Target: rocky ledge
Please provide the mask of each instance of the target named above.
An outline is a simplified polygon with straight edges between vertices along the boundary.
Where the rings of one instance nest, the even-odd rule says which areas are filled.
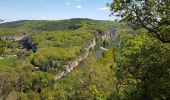
[[[85,60],[88,56],[91,48],[94,48],[96,44],[96,40],[94,38],[92,42],[87,48],[86,47],[84,52],[81,56],[77,57],[74,61],[68,63],[68,65],[62,66],[66,69],[64,71],[59,73],[59,74],[56,75],[55,79],[59,79],[65,76],[71,72],[74,68],[78,66],[81,61]]]

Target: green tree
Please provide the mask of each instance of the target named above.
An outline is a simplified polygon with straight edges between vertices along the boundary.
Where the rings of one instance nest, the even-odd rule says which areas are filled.
[[[30,91],[27,96],[28,100],[40,100],[40,98],[39,94],[33,91]]]
[[[41,95],[41,100],[54,100],[54,93],[52,92],[53,90],[49,88],[44,88],[41,92],[40,97]]]
[[[0,38],[0,55],[4,52],[5,48],[5,44]]]
[[[170,90],[169,86],[170,82],[170,72],[169,74],[170,66],[170,45],[168,44],[162,44],[161,42],[154,39],[145,34],[143,35],[134,35],[133,38],[129,39],[126,40],[121,43],[122,48],[121,49],[121,56],[120,54],[119,59],[117,62],[117,75],[119,82],[118,81],[119,87],[119,96],[123,96],[120,98],[124,98],[130,100],[147,100],[145,99],[154,100],[163,100],[161,99],[169,100],[170,98],[169,93],[170,95]]]
[[[110,4],[107,5],[111,8],[112,13],[111,14],[111,15],[115,14],[116,15],[123,20],[125,20],[132,23],[133,24],[135,24],[135,26],[141,26],[145,28],[157,38],[164,43],[170,43],[170,33],[169,35],[170,27],[170,1],[168,0],[115,0]]]

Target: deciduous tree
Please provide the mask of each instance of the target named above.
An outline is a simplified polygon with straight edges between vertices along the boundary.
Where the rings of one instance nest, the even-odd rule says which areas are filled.
[[[145,28],[157,38],[162,42],[165,43],[170,43],[170,33],[169,35],[170,27],[170,0],[112,0],[114,1],[110,4],[107,5],[109,6],[111,11],[112,11],[111,15],[116,15],[122,19],[120,20],[125,20],[134,24],[136,25],[134,26],[141,26]]]

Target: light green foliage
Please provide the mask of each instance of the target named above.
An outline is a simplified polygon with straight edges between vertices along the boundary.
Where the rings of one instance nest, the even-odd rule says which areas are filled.
[[[29,92],[27,96],[20,98],[22,100],[41,100],[39,94],[33,91]]]
[[[83,46],[86,40],[86,42],[88,42],[92,39],[93,35],[93,31],[82,29],[77,29],[79,30],[71,31],[56,31],[52,32],[40,33],[33,36],[33,40],[38,43],[38,47],[40,48],[45,47],[63,47],[61,48],[76,46],[81,46],[81,45]]]
[[[78,56],[82,54],[85,48],[90,44],[92,39],[93,39],[95,31],[91,29],[92,30],[84,28],[85,27],[89,27],[88,25],[86,26],[86,25],[82,28],[80,28],[76,30],[64,31],[55,31],[39,33],[32,36],[33,40],[34,41],[39,44],[37,45],[38,49],[36,53],[35,53],[32,59],[31,63],[35,66],[40,68],[40,70],[47,72],[53,72],[55,73],[64,69],[64,68],[61,67],[65,65],[70,61],[74,59]],[[90,22],[89,25],[91,24]]]
[[[54,78],[51,74],[43,72],[33,72],[27,67],[24,68],[10,69],[9,70],[5,69],[0,69],[0,77],[1,81],[0,85],[1,87],[0,94],[1,92],[0,97],[2,97],[4,99],[8,97],[10,93],[14,91],[18,92],[19,93],[17,94],[22,93],[15,98],[19,98],[18,97],[22,100],[24,100],[21,98],[24,98],[30,100],[30,98],[37,100],[36,98],[40,96],[41,91],[43,91],[43,88],[50,87],[54,84]]]
[[[0,66],[3,67],[8,67],[6,68],[11,67],[15,67],[15,63],[17,59],[16,57],[12,57],[8,58],[2,59],[0,61]]]
[[[13,28],[0,28],[0,36],[13,35],[25,35],[26,34],[24,30],[23,29]]]
[[[120,86],[119,89],[119,94],[120,98],[125,99],[135,99],[133,100],[140,99],[168,99],[169,97],[169,87],[170,81],[167,81],[170,79],[169,74],[170,66],[169,68],[170,62],[170,45],[168,44],[163,44],[159,41],[154,38],[147,35],[146,35],[145,31],[139,30],[135,32],[139,35],[132,35],[128,37],[122,37],[123,40],[120,44],[120,48],[119,55],[117,61],[117,76],[119,81],[118,82]]]
[[[76,69],[70,74],[62,79],[57,81],[55,86],[56,92],[55,96],[57,100],[61,99],[65,100],[70,99],[92,99],[105,100],[113,91],[117,91],[115,89],[114,83],[116,82],[116,78],[114,77],[113,77],[115,73],[115,67],[113,59],[113,54],[111,50],[109,51],[108,51],[97,61],[92,57],[87,58],[87,60],[83,61],[77,69]],[[109,58],[109,60],[106,65],[106,61],[108,60]]]
[[[54,94],[55,94],[53,90],[50,88],[45,88],[41,91],[40,98],[41,96],[41,100],[54,100]]]
[[[61,67],[65,65],[69,62],[67,61],[69,61],[75,58],[76,56],[77,55],[81,53],[79,47],[65,48],[56,48],[52,47],[54,48],[50,47],[52,48],[43,48],[39,49],[35,55],[34,56],[31,62],[32,62],[33,65],[40,68],[40,70],[47,72],[53,72],[54,70],[56,71],[60,70],[60,71],[64,69],[64,68]]]
[[[0,92],[0,96],[2,99],[7,97],[9,93],[13,91],[15,88],[11,85],[13,84],[14,85],[18,83],[17,81],[18,77],[18,74],[13,71],[8,69],[9,70],[5,69],[2,69],[1,67],[0,72],[0,81],[1,79],[0,85],[0,89],[1,87]]]
[[[31,41],[36,44],[36,52],[29,51],[21,49],[23,44],[9,40],[7,41],[5,40],[1,43],[0,41],[0,47],[2,47],[1,44],[6,43],[6,47],[2,51],[3,55],[18,55],[18,58],[16,59],[11,58],[0,60],[0,78],[2,81],[0,84],[1,91],[0,92],[0,96],[4,99],[8,98],[8,94],[9,94],[13,91],[19,94],[17,98],[20,100],[31,100],[29,99],[38,100],[40,99],[45,100],[52,100],[60,98],[68,98],[65,95],[65,90],[63,91],[62,89],[66,89],[64,86],[65,84],[66,86],[73,85],[69,81],[73,82],[73,80],[67,79],[68,83],[64,84],[60,84],[58,88],[62,88],[58,91],[55,87],[53,88],[54,83],[54,79],[53,74],[57,74],[58,71],[64,71],[63,65],[69,64],[67,63],[73,60],[84,53],[84,49],[88,47],[94,37],[96,33],[100,33],[106,30],[111,26],[110,22],[104,21],[99,21],[87,19],[69,19],[71,20],[49,21],[45,21],[41,20],[37,21],[29,20],[31,21],[20,21],[4,23],[0,24],[0,36],[2,37],[11,36],[9,37],[18,36],[16,37],[25,35],[29,36],[24,46],[31,48],[30,45],[27,45],[27,42]],[[98,90],[97,80],[104,86],[104,82],[103,84],[99,77],[95,82],[94,86],[92,82],[85,92],[89,95],[89,91],[91,91],[90,96],[94,98],[104,98],[102,93],[108,89],[102,90]],[[99,70],[99,74],[101,73],[100,77],[102,77],[102,68],[98,66],[94,60],[94,64],[90,64],[89,68],[96,64],[95,68],[90,70],[95,73],[95,70]],[[81,94],[83,93],[79,87],[74,89],[78,89],[78,93]],[[70,92],[68,92],[68,95],[74,94],[74,99],[78,95]],[[88,75],[82,80],[86,81],[88,79]],[[110,67],[106,67],[106,71],[110,71]],[[76,81],[78,77],[75,77],[74,82]],[[81,72],[88,69],[84,68]],[[99,64],[99,66],[105,66],[100,64]],[[92,73],[85,73],[89,75]],[[95,74],[94,74],[93,78],[95,78]],[[109,90],[109,86],[105,86],[108,88]],[[111,89],[108,94],[111,93]],[[81,76],[83,79],[84,75]],[[58,92],[56,94],[56,89]],[[78,73],[75,74],[78,76]],[[78,83],[74,84],[77,85]]]

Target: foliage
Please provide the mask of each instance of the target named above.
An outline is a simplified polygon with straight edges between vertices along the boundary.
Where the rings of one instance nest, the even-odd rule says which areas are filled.
[[[170,9],[170,1],[168,0],[115,0],[110,4],[108,5],[110,6],[112,13],[110,14],[115,14],[120,17],[123,19],[121,20],[125,20],[134,24],[136,25],[132,25],[139,28],[141,26],[145,28],[157,38],[164,43],[169,43],[170,41],[170,37],[169,33],[170,27],[170,15],[169,17]]]
[[[33,65],[40,68],[41,71],[47,72],[51,72],[60,70],[60,71],[64,69],[64,68],[61,67],[65,65],[69,62],[67,61],[69,61],[75,58],[76,56],[76,55],[80,54],[80,49],[78,47],[66,48],[54,48],[50,47],[52,48],[45,48],[39,49],[35,55],[34,56],[31,62],[32,62]]]
[[[4,42],[6,47],[1,50],[4,56],[17,55],[16,59],[11,57],[0,60],[0,80],[1,78],[0,87],[0,98],[5,99],[9,98],[9,94],[16,93],[18,94],[14,96],[20,100],[27,100],[32,99],[37,100],[42,99],[53,100],[60,97],[54,97],[56,96],[62,94],[62,90],[56,93],[57,88],[53,88],[54,83],[54,79],[53,74],[57,74],[57,72],[65,70],[64,65],[68,64],[68,62],[73,60],[83,53],[85,49],[89,46],[96,33],[100,33],[106,30],[110,27],[111,23],[107,21],[99,21],[87,19],[72,19],[68,20],[50,21],[45,21],[41,20],[37,21],[29,20],[31,21],[19,21],[4,23],[0,24],[0,35],[4,41],[0,42],[0,47]],[[102,90],[98,90],[99,86],[91,84],[88,91],[93,91],[93,94],[89,94],[95,98],[99,97],[103,98],[102,94]],[[21,37],[26,36],[22,41],[16,41],[4,38],[7,37]],[[31,48],[32,45],[36,46],[36,52],[28,51],[31,49],[23,49],[26,48]],[[61,98],[65,98],[62,95]],[[100,72],[102,69],[100,67]],[[101,83],[103,86],[105,84]],[[81,95],[81,90],[79,88]],[[29,45],[27,44],[29,41]],[[99,76],[102,77],[102,75]],[[88,78],[88,76],[85,77]],[[109,91],[108,96],[110,92]],[[73,97],[76,98],[76,96]]]
[[[7,95],[14,91],[22,93],[28,93],[28,96],[31,95],[30,98],[33,95],[32,92],[41,93],[41,92],[43,89],[44,88],[52,86],[53,83],[54,85],[54,79],[52,75],[48,73],[40,72],[31,72],[29,68],[9,69],[9,70],[0,68],[0,74],[1,72],[0,77],[1,81],[0,83],[1,89],[0,93],[0,97],[5,99],[6,98],[9,96]]]
[[[0,62],[0,66],[3,67],[15,67],[15,63],[17,59],[16,57],[11,57],[9,58],[1,59]]]
[[[57,81],[55,86],[56,96],[55,96],[57,100],[64,99],[62,100],[73,99],[96,99],[101,99],[99,100],[107,99],[108,96],[114,91],[115,91],[114,83],[116,80],[116,78],[112,76],[115,74],[114,71],[115,67],[113,61],[113,56],[112,51],[107,51],[106,54],[97,61],[92,57],[90,57],[86,60],[82,62],[80,66],[76,69],[69,75],[62,79]],[[109,59],[110,62],[107,62],[107,65],[105,61],[106,61]]]
[[[3,54],[5,48],[5,44],[0,38],[0,55]]]
[[[170,53],[170,45],[168,44],[163,44],[159,41],[154,38],[147,35],[145,31],[141,30],[137,30],[135,35],[132,34],[128,36],[127,35],[120,38],[125,41],[121,41],[120,46],[120,50],[117,56],[117,76],[118,80],[119,88],[118,87],[119,98],[130,100],[128,99],[134,100],[139,99],[137,100],[149,99],[153,100],[156,99],[160,100],[161,99],[169,99],[169,87],[170,81],[168,81],[170,78],[169,72],[170,66],[169,68],[170,62],[169,64],[170,57],[169,59]]]

